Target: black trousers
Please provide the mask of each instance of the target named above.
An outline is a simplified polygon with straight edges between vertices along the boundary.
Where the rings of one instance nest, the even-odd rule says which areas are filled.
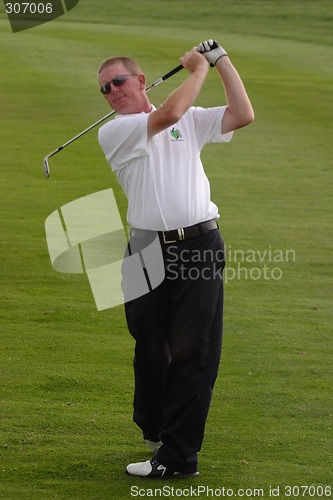
[[[223,284],[222,271],[224,267],[224,244],[220,233],[217,228],[204,235],[168,245],[161,244],[165,269],[165,279],[157,288],[138,298],[124,304],[129,331],[136,341],[134,364],[135,383],[134,406],[134,421],[142,430],[144,436],[152,440],[162,439],[163,444],[156,456],[163,465],[173,467],[180,472],[193,472],[197,470],[197,455],[201,447],[214,384],[218,373],[222,344],[223,306]],[[143,241],[131,240],[129,244],[130,253],[142,247]]]

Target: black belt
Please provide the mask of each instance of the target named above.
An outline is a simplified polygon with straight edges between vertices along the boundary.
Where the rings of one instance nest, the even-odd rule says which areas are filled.
[[[158,233],[161,243],[168,244],[174,243],[185,240],[191,238],[205,235],[210,231],[219,228],[217,221],[214,219],[197,224],[188,227],[176,229],[165,231],[155,231],[132,228],[130,232],[131,237],[143,239],[151,239],[151,234]]]

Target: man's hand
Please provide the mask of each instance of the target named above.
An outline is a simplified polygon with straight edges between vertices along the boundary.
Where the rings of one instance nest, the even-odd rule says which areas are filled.
[[[211,67],[214,67],[219,59],[224,56],[227,56],[227,52],[220,46],[216,40],[211,40],[211,39],[201,43],[197,48],[197,51],[201,53],[207,60],[210,64]]]
[[[198,50],[194,47],[188,52],[186,52],[184,56],[180,58],[180,61],[184,68],[191,73],[195,71],[200,68],[207,71],[208,66],[206,58],[198,52]]]

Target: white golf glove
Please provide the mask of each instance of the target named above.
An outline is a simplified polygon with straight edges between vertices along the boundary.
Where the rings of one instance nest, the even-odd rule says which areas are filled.
[[[200,43],[200,44],[197,48],[198,52],[200,52],[207,60],[210,64],[211,68],[215,66],[217,61],[222,57],[228,55],[226,51],[220,46],[216,40],[210,40],[212,39]]]

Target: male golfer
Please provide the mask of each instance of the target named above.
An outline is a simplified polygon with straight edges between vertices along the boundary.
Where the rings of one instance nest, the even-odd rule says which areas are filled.
[[[128,252],[132,254],[145,247],[158,235],[164,259],[165,279],[159,286],[143,296],[124,304],[129,331],[136,341],[134,365],[135,379],[134,420],[141,429],[146,442],[154,453],[150,460],[129,464],[126,469],[127,474],[149,478],[190,477],[198,475],[198,453],[202,444],[205,426],[221,354],[222,335],[224,244],[218,228],[218,207],[210,200],[210,187],[199,154],[206,143],[225,143],[231,139],[233,131],[252,122],[254,118],[253,110],[241,80],[224,49],[212,40],[208,40],[180,57],[180,62],[189,73],[188,78],[168,96],[163,105],[156,109],[150,102],[145,91],[145,77],[139,65],[128,57],[113,57],[103,62],[99,69],[98,77],[101,90],[111,107],[119,114],[114,120],[102,126],[99,132],[99,142],[128,199],[128,222],[132,229]],[[205,109],[193,106],[203,86],[210,66],[214,66],[222,79],[227,101],[226,106]],[[223,150],[221,150],[221,170],[223,167]]]

